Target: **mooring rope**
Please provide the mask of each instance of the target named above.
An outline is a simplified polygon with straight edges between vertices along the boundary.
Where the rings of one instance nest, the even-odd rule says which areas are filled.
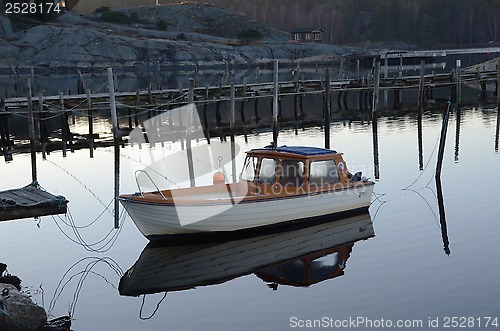
[[[58,283],[58,284],[50,301],[47,311],[50,315],[56,304],[67,285],[76,277],[80,276],[74,293],[73,294],[73,299],[70,305],[69,310],[70,317],[74,317],[75,313],[76,307],[83,284],[89,274],[95,275],[101,278],[115,289],[118,288],[104,276],[94,271],[93,268],[99,263],[104,263],[120,277],[123,275],[123,271],[116,261],[109,257],[85,257],[74,263],[64,274]],[[87,263],[84,269],[70,276],[66,279],[66,278],[74,267],[87,260],[92,260]]]
[[[143,317],[142,314],[145,302],[146,293],[143,296],[142,302],[139,313],[139,318],[142,320],[148,320],[152,318],[155,315],[159,308],[161,304],[164,300],[166,297],[168,292],[165,292],[163,296],[160,300],[156,305],[156,307],[150,316],[146,317]]]

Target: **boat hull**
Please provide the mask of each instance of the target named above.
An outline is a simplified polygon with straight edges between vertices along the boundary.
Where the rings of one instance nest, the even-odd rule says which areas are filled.
[[[344,216],[366,212],[370,204],[374,185],[364,185],[360,187],[353,187],[340,190],[294,196],[278,197],[271,197],[264,199],[244,199],[237,203],[228,206],[228,202],[223,203],[197,204],[153,203],[130,198],[120,197],[121,202],[142,234],[150,239],[165,235],[201,233],[228,232],[247,230],[276,226],[283,224],[338,214]],[[213,215],[208,218],[204,215]]]

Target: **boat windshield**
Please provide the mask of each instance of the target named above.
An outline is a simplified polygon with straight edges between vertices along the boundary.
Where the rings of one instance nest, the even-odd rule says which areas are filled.
[[[305,173],[304,170],[304,162],[295,160],[284,160],[282,163],[282,168],[280,177],[280,181],[281,185],[297,186],[301,186],[304,182]]]
[[[258,161],[258,158],[253,156],[248,156],[245,161],[241,175],[241,180],[253,181],[255,178],[256,169]]]

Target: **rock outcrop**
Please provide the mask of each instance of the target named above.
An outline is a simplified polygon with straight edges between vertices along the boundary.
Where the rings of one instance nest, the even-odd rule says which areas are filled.
[[[125,65],[145,64],[157,62],[168,65],[250,64],[269,61],[276,58],[283,60],[296,61],[321,58],[325,60],[334,59],[343,54],[356,52],[356,49],[323,44],[297,44],[288,42],[289,35],[246,17],[212,5],[190,4],[181,4],[122,9],[117,12],[129,17],[135,16],[134,23],[122,24],[104,23],[100,14],[82,15],[69,12],[50,22],[27,27],[23,30],[8,34],[5,29],[0,29],[0,66],[21,65],[58,67]],[[238,32],[251,29],[258,30],[262,37],[258,40],[248,41],[237,39]],[[160,31],[156,26],[160,20],[164,25]],[[2,25],[7,25],[3,16]]]
[[[35,304],[29,297],[29,296],[17,290],[13,285],[0,283],[0,330],[4,331],[39,331],[43,330],[47,322],[47,316],[45,310],[41,307]]]

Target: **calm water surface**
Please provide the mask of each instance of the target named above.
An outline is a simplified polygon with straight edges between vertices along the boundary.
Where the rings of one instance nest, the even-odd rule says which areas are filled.
[[[438,318],[442,328],[446,317],[474,317],[485,323],[484,317],[500,317],[499,211],[500,191],[497,172],[500,167],[500,155],[495,151],[496,109],[467,109],[462,113],[458,152],[456,156],[456,115],[451,115],[443,165],[442,186],[450,254],[445,254],[434,176],[441,119],[440,115],[423,115],[423,171],[419,169],[416,117],[381,118],[378,122],[380,173],[370,211],[375,237],[355,242],[344,266],[343,275],[305,287],[279,285],[275,291],[252,272],[219,284],[172,292],[162,301],[163,293],[137,297],[120,296],[118,290],[120,278],[137,260],[148,242],[125,215],[120,230],[114,230],[112,213],[114,149],[97,149],[92,160],[87,150],[76,151],[63,158],[60,152],[51,153],[45,161],[38,159],[38,176],[40,184],[50,192],[63,195],[68,199],[71,217],[18,220],[0,223],[0,261],[8,264],[9,272],[21,277],[26,290],[55,317],[72,313],[74,330],[289,330],[295,321],[328,318],[339,320],[362,317],[374,321],[416,320],[424,323],[408,329],[429,329],[428,320]],[[372,127],[370,123],[332,123],[332,148],[343,152],[351,172],[360,171],[373,178],[374,168]],[[0,190],[19,187],[29,183],[31,176],[29,155],[15,155],[13,162],[0,164]],[[136,147],[126,146],[121,149],[121,193],[136,191],[132,169],[143,160]],[[281,130],[279,144],[322,146],[324,137],[320,128],[309,128],[296,134],[291,130]],[[273,139],[269,132],[249,136],[247,145],[241,137],[236,139],[242,150],[263,146]],[[156,147],[155,153],[172,153],[179,149],[179,144],[166,144],[164,148]],[[324,246],[339,244],[326,238]],[[152,315],[160,301],[159,308],[149,320],[140,319]],[[73,220],[77,228],[65,225]],[[239,169],[243,160],[239,157],[237,165]],[[362,324],[359,329],[371,329]],[[210,181],[211,173],[203,180]]]

